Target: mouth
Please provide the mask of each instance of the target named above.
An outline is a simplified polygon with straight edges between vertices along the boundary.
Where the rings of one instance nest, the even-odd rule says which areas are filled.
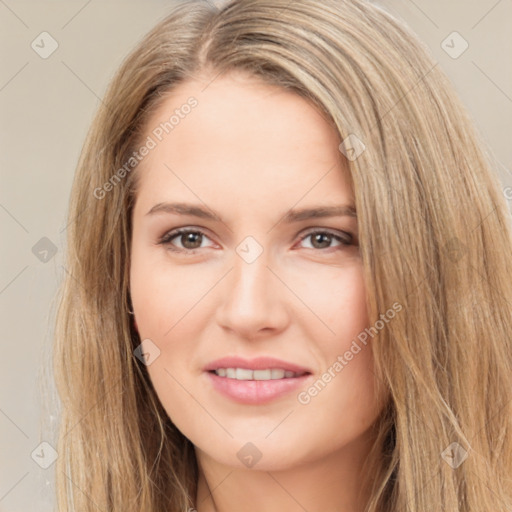
[[[217,368],[219,369],[209,371],[222,378],[233,379],[241,381],[261,381],[278,380],[302,377],[304,375],[308,374],[308,372],[295,372],[279,368],[263,369],[255,370],[243,368]]]
[[[225,397],[240,404],[249,404],[256,405],[270,402],[289,394],[301,386],[305,385],[307,380],[312,376],[312,372],[308,369],[295,364],[273,358],[263,357],[251,360],[245,360],[235,357],[221,359],[213,362],[204,368],[209,381],[215,390]]]

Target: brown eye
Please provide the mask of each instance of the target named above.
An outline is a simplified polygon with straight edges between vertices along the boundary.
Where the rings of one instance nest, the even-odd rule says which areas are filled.
[[[192,252],[203,247],[203,241],[208,238],[204,233],[198,230],[186,229],[179,229],[168,233],[161,238],[159,242],[162,245],[166,246],[171,250],[178,252],[185,252],[189,251]]]
[[[183,247],[187,249],[195,249],[201,247],[202,238],[202,234],[195,232],[188,232],[190,233],[181,234],[180,239]]]
[[[333,236],[328,234],[322,233],[316,233],[318,234],[309,235],[313,238],[311,238],[313,247],[320,249],[326,248],[330,246],[331,242],[332,242]]]
[[[347,233],[337,234],[332,233],[328,231],[315,231],[317,232],[312,232],[304,236],[301,241],[309,239],[311,240],[309,248],[322,250],[323,249],[333,248],[337,246],[342,248],[353,244],[352,236]]]

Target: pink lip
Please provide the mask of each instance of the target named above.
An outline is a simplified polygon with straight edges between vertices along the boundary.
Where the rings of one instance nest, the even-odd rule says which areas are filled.
[[[204,367],[204,371],[211,371],[220,368],[236,368],[251,369],[253,370],[274,368],[283,369],[286,371],[292,371],[295,373],[311,373],[310,369],[272,357],[259,357],[249,360],[234,356],[218,359],[208,364]]]
[[[304,385],[306,380],[310,378],[312,374],[306,374],[300,377],[292,378],[285,378],[277,380],[257,381],[251,380],[241,381],[218,376],[214,373],[206,373],[205,375],[209,378],[214,388],[222,394],[235,401],[242,404],[263,404],[274,400],[295,390]]]
[[[203,369],[215,389],[225,396],[241,404],[261,404],[266,403],[288,394],[305,384],[306,380],[313,376],[307,368],[270,357],[261,357],[250,360],[246,360],[236,357],[226,357],[212,362]],[[242,381],[218,376],[212,371],[219,368],[269,369],[276,368],[304,375],[298,377],[261,381],[250,380]]]

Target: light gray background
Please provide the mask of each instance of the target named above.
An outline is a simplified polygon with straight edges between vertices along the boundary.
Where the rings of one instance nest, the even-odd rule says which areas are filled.
[[[55,444],[54,417],[58,412],[51,403],[53,391],[42,386],[50,376],[50,352],[57,285],[64,273],[62,254],[65,240],[67,203],[76,163],[89,125],[109,80],[124,56],[147,31],[171,10],[172,1],[130,1],[92,0],[86,1],[0,0],[0,44],[3,64],[0,69],[1,151],[0,223],[2,242],[2,257],[0,265],[0,305],[4,329],[2,341],[0,411],[0,511],[53,511],[53,466],[43,470],[32,458],[43,461],[52,455],[48,448],[36,448],[43,441]],[[501,163],[500,177],[505,195],[512,199],[512,178],[507,169],[511,168],[512,75],[509,57],[512,53],[511,31],[512,5],[511,0],[433,0],[381,0],[380,4],[407,21],[429,47],[440,66],[449,76],[472,114],[483,137]],[[470,46],[458,59],[452,59],[440,45],[452,31],[458,31]],[[30,46],[44,30],[58,42],[58,49],[46,59],[41,58]],[[50,239],[57,248],[56,255],[44,263],[31,249],[44,237]],[[49,403],[50,413],[41,413],[44,402]]]

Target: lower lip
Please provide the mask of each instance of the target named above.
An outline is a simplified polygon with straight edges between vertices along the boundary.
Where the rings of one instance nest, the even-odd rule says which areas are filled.
[[[214,388],[222,394],[239,403],[246,404],[263,404],[279,398],[286,395],[303,386],[311,374],[307,374],[300,377],[258,381],[254,380],[238,380],[219,376],[212,372],[206,372],[212,383]]]

